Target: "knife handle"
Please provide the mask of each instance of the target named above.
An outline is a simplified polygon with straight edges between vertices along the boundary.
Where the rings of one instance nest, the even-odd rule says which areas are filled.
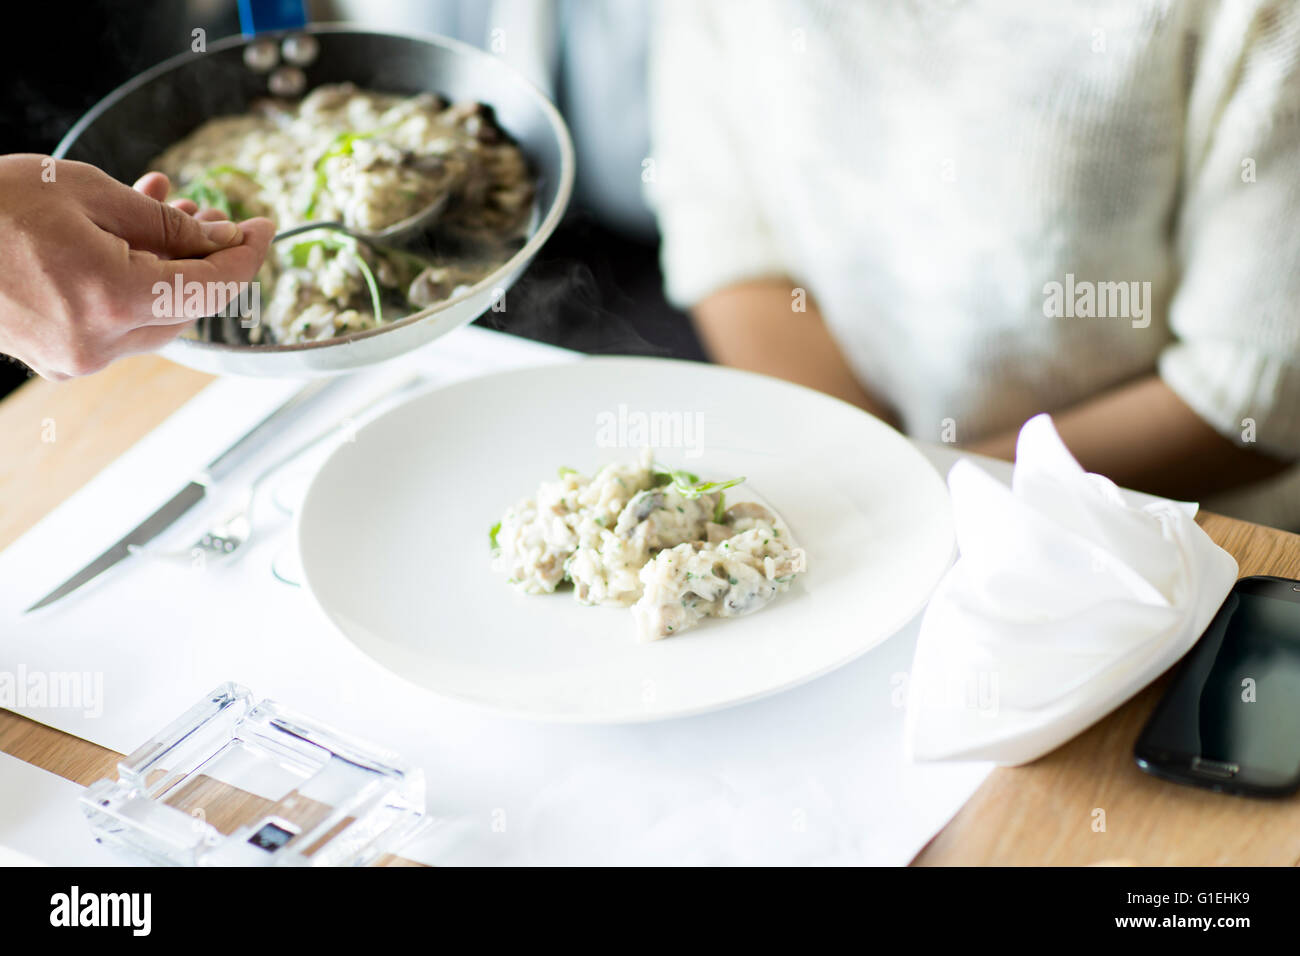
[[[305,407],[328,389],[334,387],[343,376],[315,380],[298,391],[208,464],[201,474],[194,479],[197,483],[207,486],[223,479],[263,448],[267,443],[285,427],[301,415]]]
[[[322,430],[266,466],[258,474],[250,483],[250,490],[255,490],[266,478],[307,451],[341,431],[343,427],[343,422],[360,417],[375,406],[423,381],[422,376],[413,370],[387,386],[381,392],[369,396],[362,402],[354,406],[350,413],[341,416],[338,422]]]

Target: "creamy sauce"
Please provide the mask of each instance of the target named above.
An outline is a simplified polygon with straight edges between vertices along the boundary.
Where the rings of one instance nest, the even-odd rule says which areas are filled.
[[[532,210],[535,183],[522,153],[497,126],[490,109],[478,103],[449,104],[432,93],[408,97],[361,91],[349,84],[321,86],[295,104],[272,100],[260,102],[250,114],[212,119],[164,152],[150,167],[166,173],[181,192],[203,205],[223,206],[235,219],[267,215],[282,230],[314,221],[340,221],[358,231],[373,233],[413,216],[438,199],[447,201],[436,233],[479,249],[472,257],[394,252],[377,253],[336,233],[314,232],[275,245],[261,274],[264,307],[261,324],[250,332],[251,342],[293,343],[326,339],[374,326],[455,296],[502,264],[525,233]],[[367,278],[373,278],[382,295],[378,316]]]
[[[707,617],[737,617],[762,609],[806,570],[806,556],[777,515],[763,505],[749,500],[727,506],[721,490],[698,494],[658,475],[648,449],[637,462],[609,464],[590,478],[568,470],[556,480],[542,483],[533,497],[522,500],[506,511],[494,533],[495,553],[494,567],[527,593],[550,593],[571,581],[575,598],[583,604],[631,607],[640,640],[654,640],[680,633]]]

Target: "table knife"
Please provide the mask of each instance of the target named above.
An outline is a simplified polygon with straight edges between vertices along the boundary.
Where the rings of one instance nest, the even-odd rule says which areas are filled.
[[[302,388],[248,431],[213,460],[172,498],[98,557],[24,612],[29,613],[54,603],[86,584],[126,558],[136,549],[150,541],[206,496],[208,488],[232,472],[299,416],[306,405],[338,382],[337,378],[315,380]]]

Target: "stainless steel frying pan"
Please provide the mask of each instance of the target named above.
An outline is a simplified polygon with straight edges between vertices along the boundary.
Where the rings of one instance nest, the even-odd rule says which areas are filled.
[[[376,363],[414,349],[478,317],[516,280],[558,224],[569,202],[574,176],[574,153],[567,127],[555,107],[523,77],[490,54],[446,38],[395,35],[364,31],[348,25],[322,24],[306,28],[320,43],[320,54],[306,70],[309,89],[323,83],[350,81],[362,88],[395,93],[439,92],[453,100],[472,99],[491,104],[502,127],[516,140],[538,174],[537,207],[526,243],[505,264],[461,295],[388,324],[327,341],[289,345],[238,345],[177,339],[162,352],[179,363],[207,372],[282,377],[330,374]],[[243,48],[255,39],[278,38],[275,34],[230,38],[211,44],[205,53],[184,53],[153,67],[112,92],[80,119],[57,146],[55,157],[89,162],[128,184],[145,171],[151,158],[211,117],[244,112],[253,100],[266,95],[265,75],[253,73],[243,63]]]

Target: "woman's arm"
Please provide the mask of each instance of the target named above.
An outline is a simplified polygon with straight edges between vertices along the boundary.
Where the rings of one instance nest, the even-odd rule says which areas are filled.
[[[869,393],[855,376],[826,327],[817,306],[808,300],[805,312],[792,309],[794,285],[785,279],[755,279],[732,285],[706,296],[692,310],[697,330],[710,357],[721,364],[767,374],[813,388],[856,405],[889,422],[893,416],[884,403]]]
[[[1052,415],[1059,434],[1082,465],[1126,487],[1183,499],[1197,499],[1232,487],[1268,478],[1287,469],[1290,463],[1257,450],[1239,446],[1220,435],[1177,396],[1157,375],[1153,374],[1098,395]],[[791,310],[793,284],[782,279],[756,279],[727,287],[704,298],[693,310],[696,326],[710,356],[722,364],[767,374],[823,391],[858,406],[887,421],[893,417],[885,404],[862,387],[827,329],[815,304],[809,301],[805,313]],[[1018,428],[964,446],[967,450],[1013,461]]]
[[[1155,374],[1102,393],[1052,416],[1064,443],[1087,470],[1101,473],[1122,486],[1176,498],[1195,500],[1229,488],[1269,478],[1289,468],[1291,463],[1233,443],[1213,429]],[[1013,461],[1018,428],[965,446],[968,450]]]

